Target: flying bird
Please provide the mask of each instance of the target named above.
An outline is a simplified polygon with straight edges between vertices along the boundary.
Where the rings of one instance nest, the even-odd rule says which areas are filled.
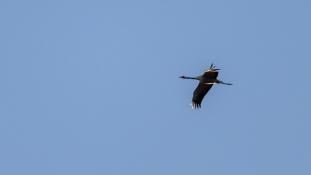
[[[195,109],[200,108],[201,106],[202,101],[204,97],[208,92],[214,84],[218,84],[233,85],[230,83],[226,83],[217,79],[218,74],[218,70],[221,70],[216,68],[215,67],[212,63],[210,67],[210,68],[204,72],[201,76],[194,77],[180,76],[180,78],[185,79],[192,79],[200,81],[197,87],[193,93],[192,104],[192,108]]]

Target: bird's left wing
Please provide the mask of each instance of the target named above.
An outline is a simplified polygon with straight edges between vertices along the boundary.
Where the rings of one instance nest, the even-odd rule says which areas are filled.
[[[204,97],[211,88],[214,85],[212,84],[207,84],[199,83],[199,84],[193,93],[192,104],[192,106],[194,109],[202,107],[201,106],[201,104]]]

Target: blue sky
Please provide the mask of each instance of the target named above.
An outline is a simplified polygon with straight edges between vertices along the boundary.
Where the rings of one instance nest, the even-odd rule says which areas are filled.
[[[138,175],[205,174],[222,175],[233,174],[240,175],[311,174],[310,105],[311,46],[310,1],[304,0],[291,1],[287,0],[237,1],[222,0],[212,1],[70,1],[13,1],[1,0],[0,5],[0,48],[0,98],[0,174],[11,175],[61,175],[76,174]],[[193,91],[198,82],[178,79],[180,75],[200,75],[212,62],[222,69],[218,78],[227,82],[232,82],[234,86],[215,86],[204,99],[201,110],[192,110],[190,106]]]

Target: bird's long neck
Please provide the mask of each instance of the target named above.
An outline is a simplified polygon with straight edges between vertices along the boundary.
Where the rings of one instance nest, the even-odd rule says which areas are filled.
[[[192,77],[184,76],[181,78],[186,79],[190,79],[199,80],[199,78],[197,77]]]

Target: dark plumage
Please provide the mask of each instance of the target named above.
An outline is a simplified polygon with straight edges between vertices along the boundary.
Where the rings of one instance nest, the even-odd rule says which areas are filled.
[[[194,77],[181,76],[180,78],[187,79],[192,79],[199,80],[199,83],[197,87],[193,93],[192,104],[192,108],[196,109],[201,107],[201,104],[204,97],[215,83],[221,84],[232,85],[231,83],[225,83],[217,79],[218,74],[218,70],[220,70],[221,69],[216,69],[214,65],[212,63],[210,67],[207,71],[205,71],[202,76]]]

